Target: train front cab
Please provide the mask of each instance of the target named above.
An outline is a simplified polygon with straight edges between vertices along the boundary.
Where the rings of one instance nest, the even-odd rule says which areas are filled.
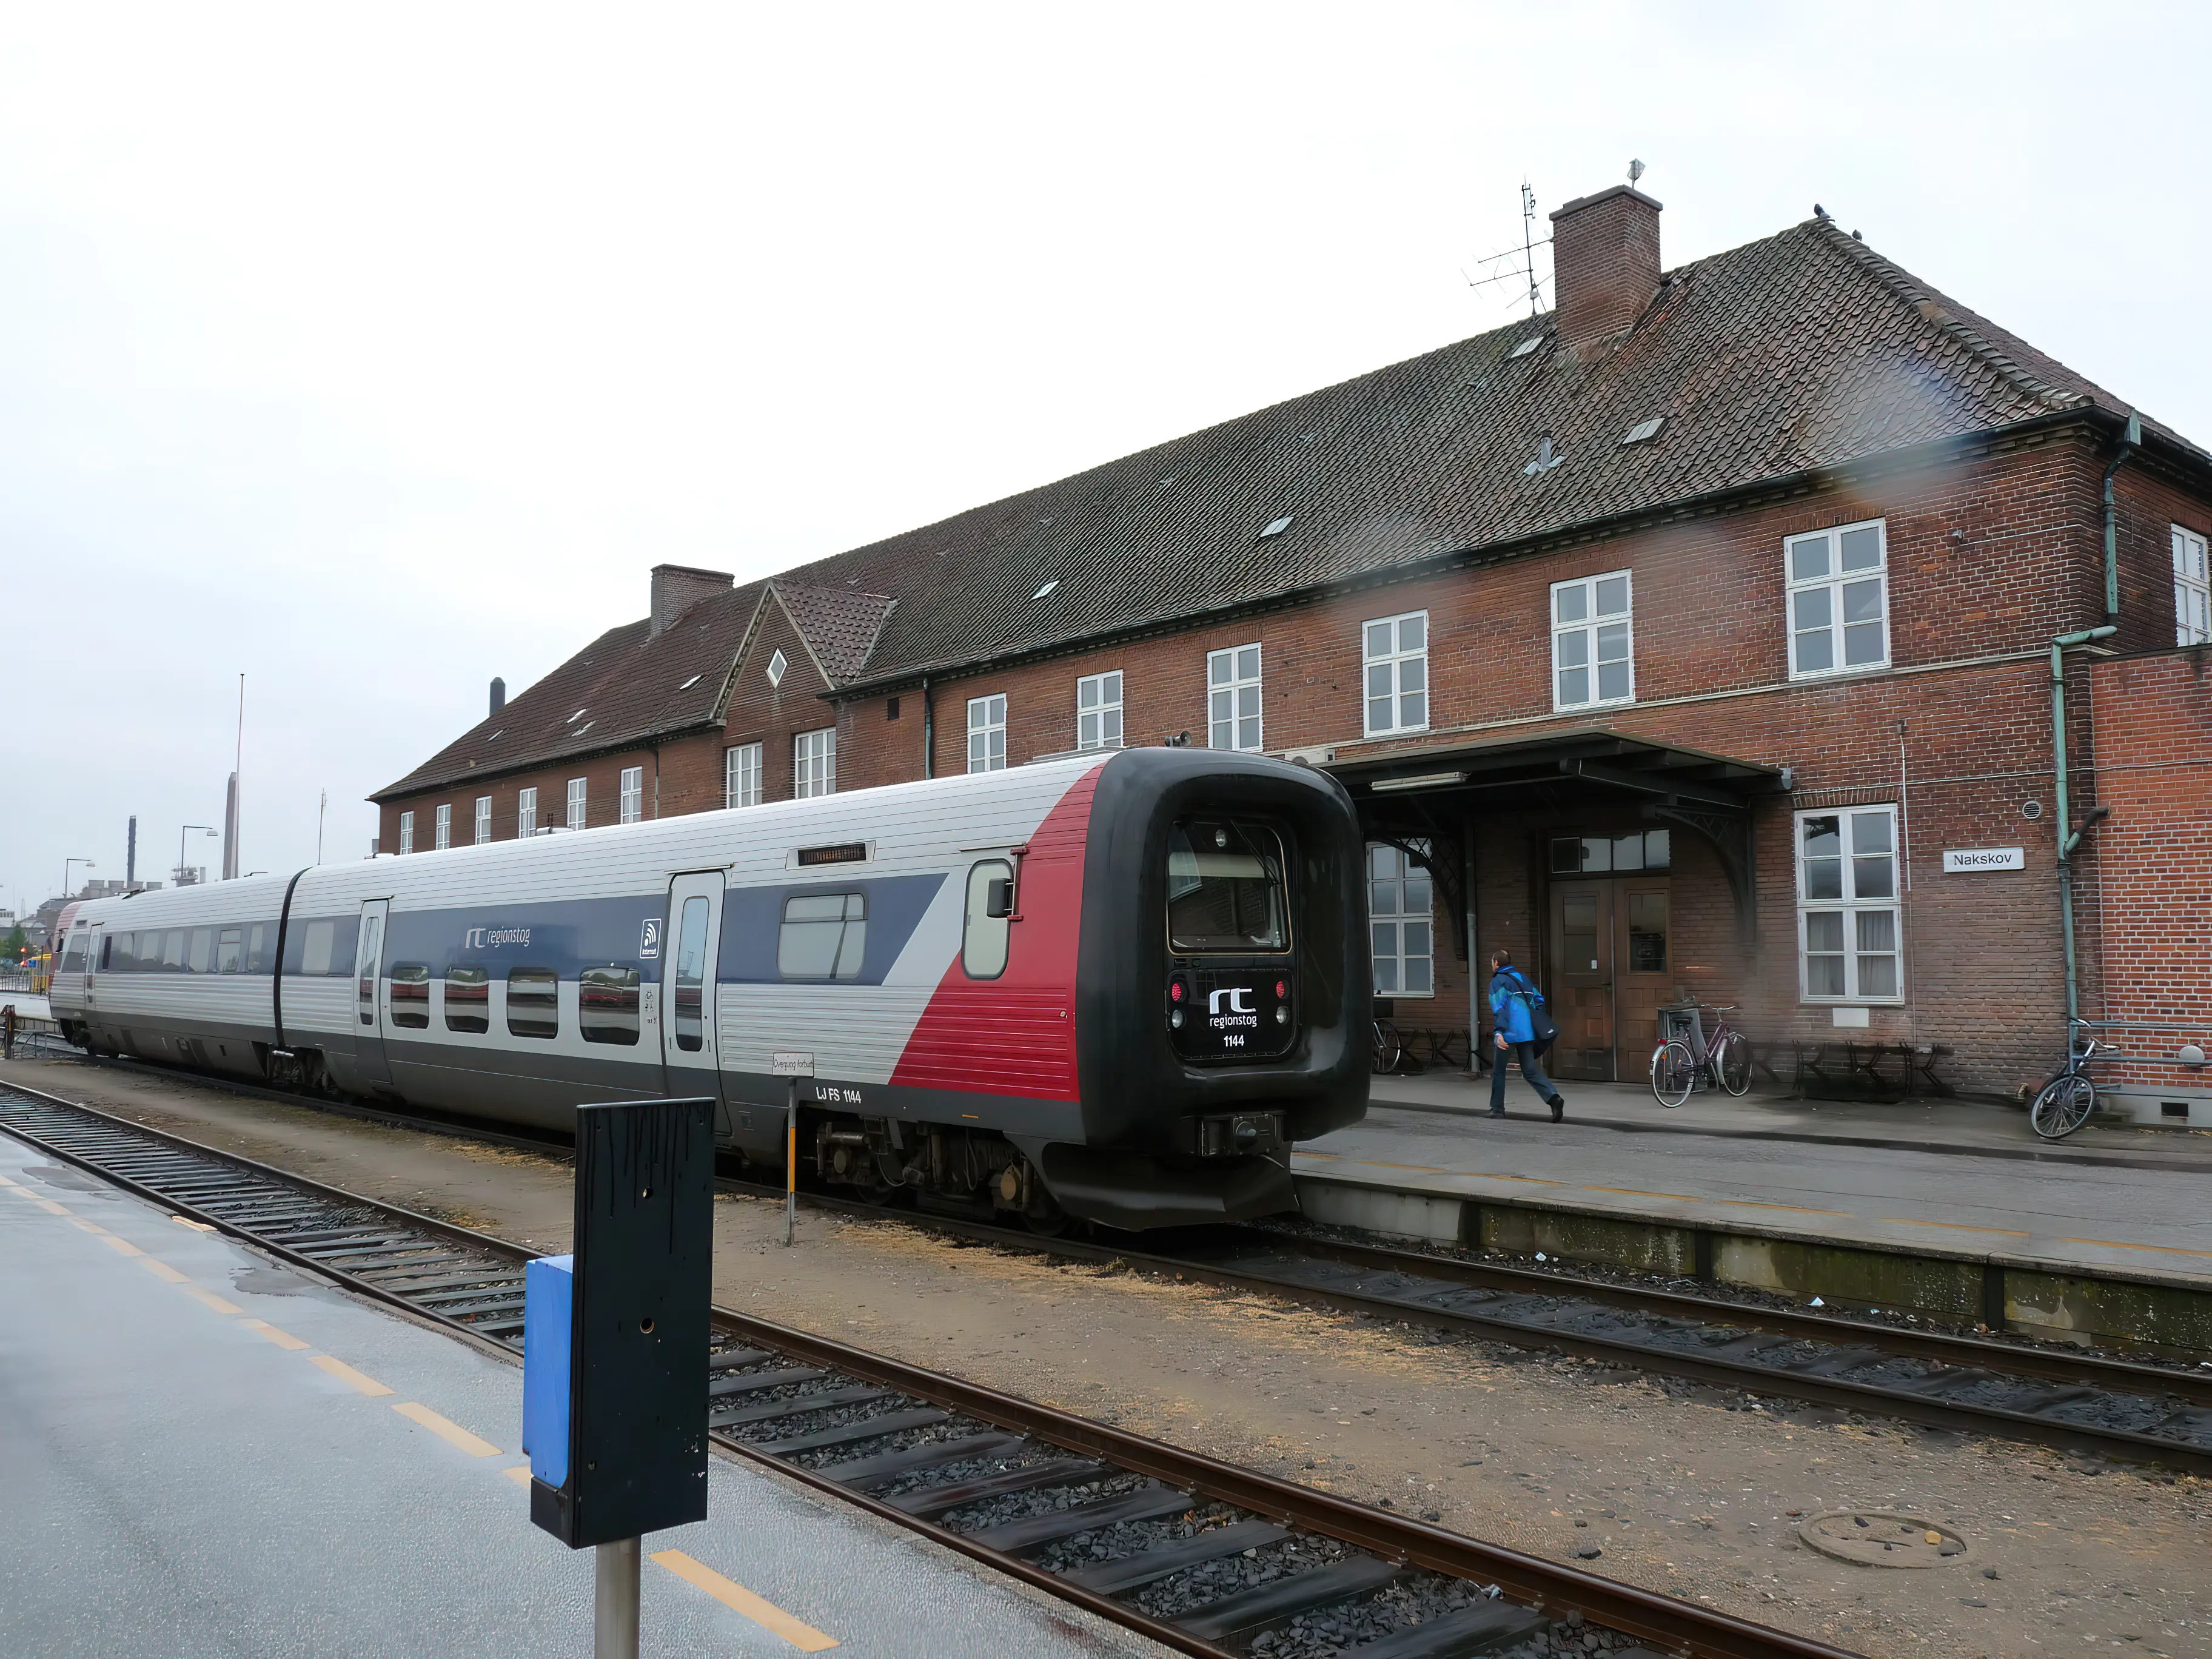
[[[1371,967],[1364,932],[1363,844],[1350,799],[1326,774],[1258,757],[1163,749],[1127,751],[1102,769],[1093,799],[1085,866],[1076,1020],[1082,1141],[1012,1138],[1065,1211],[1124,1229],[1240,1219],[1296,1207],[1288,1165],[1291,1145],[1358,1121],[1366,1109]]]

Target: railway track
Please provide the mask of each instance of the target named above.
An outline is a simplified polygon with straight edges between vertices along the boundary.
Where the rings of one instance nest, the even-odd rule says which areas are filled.
[[[1849,1659],[1844,1650],[1474,1540],[752,1316],[718,1309],[706,1390],[710,1434],[722,1449],[849,1502],[1186,1654],[1263,1659],[1455,1659],[1480,1653],[1515,1659],[1595,1652],[1635,1659],[1678,1653],[1717,1659]],[[0,1127],[51,1158],[81,1168],[293,1265],[514,1358],[521,1351],[524,1248],[35,1091],[9,1085],[0,1090]]]
[[[2185,1370],[1741,1302],[1662,1288],[1255,1226],[1209,1228],[1107,1244],[1012,1230],[841,1196],[805,1194],[811,1206],[847,1215],[893,1220],[1006,1249],[1138,1269],[1741,1391],[1979,1435],[2027,1441],[2081,1455],[2212,1474],[2212,1372]],[[567,1144],[455,1121],[438,1121],[223,1081],[211,1085],[272,1100],[559,1154]],[[780,1198],[782,1189],[724,1177],[721,1189]],[[144,1063],[117,1062],[132,1070],[181,1081],[205,1081]]]

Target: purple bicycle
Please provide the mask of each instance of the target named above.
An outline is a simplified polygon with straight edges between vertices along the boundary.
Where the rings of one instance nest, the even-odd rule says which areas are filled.
[[[1717,1085],[1735,1097],[1747,1094],[1752,1081],[1751,1048],[1747,1037],[1729,1026],[1723,1016],[1739,1005],[1698,1005],[1711,1009],[1716,1017],[1712,1034],[1699,1045],[1696,1026],[1692,1026],[1687,1036],[1668,1036],[1655,1048],[1649,1068],[1651,1091],[1663,1108],[1681,1106],[1693,1091],[1702,1086]]]

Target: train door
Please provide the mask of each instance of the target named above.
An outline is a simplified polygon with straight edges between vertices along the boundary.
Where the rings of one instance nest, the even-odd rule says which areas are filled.
[[[707,1097],[714,1100],[718,1133],[728,1132],[723,1119],[715,1013],[715,980],[725,881],[720,871],[677,875],[670,885],[668,918],[662,950],[661,1031],[665,1092],[669,1097]]]
[[[95,923],[88,930],[86,939],[82,983],[82,1004],[88,1022],[97,1012],[98,970],[100,965],[100,953],[105,944],[104,925]]]
[[[392,1079],[385,1049],[387,1014],[380,991],[389,900],[364,901],[362,908],[355,974],[356,1006],[355,1053],[363,1079],[372,1085],[390,1085]]]
[[[1613,1079],[1613,1020],[1614,933],[1613,884],[1604,881],[1556,882],[1552,888],[1552,1012],[1560,1033],[1547,1069],[1560,1079],[1609,1081]]]

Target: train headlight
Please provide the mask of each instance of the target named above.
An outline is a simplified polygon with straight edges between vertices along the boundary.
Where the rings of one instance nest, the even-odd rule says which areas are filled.
[[[1288,994],[1287,981],[1279,980],[1275,986],[1275,995],[1279,1000],[1286,1000]]]
[[[1170,990],[1170,1000],[1174,1003],[1182,1003],[1185,994],[1185,989],[1181,981],[1171,982]]]
[[[1286,1006],[1279,1006],[1275,1011],[1275,1021],[1279,1025],[1287,1025],[1290,1022],[1290,1013]]]
[[[1180,1030],[1183,1025],[1185,1019],[1184,1011],[1179,1007],[1171,1011],[1170,1022],[1172,1028]]]

